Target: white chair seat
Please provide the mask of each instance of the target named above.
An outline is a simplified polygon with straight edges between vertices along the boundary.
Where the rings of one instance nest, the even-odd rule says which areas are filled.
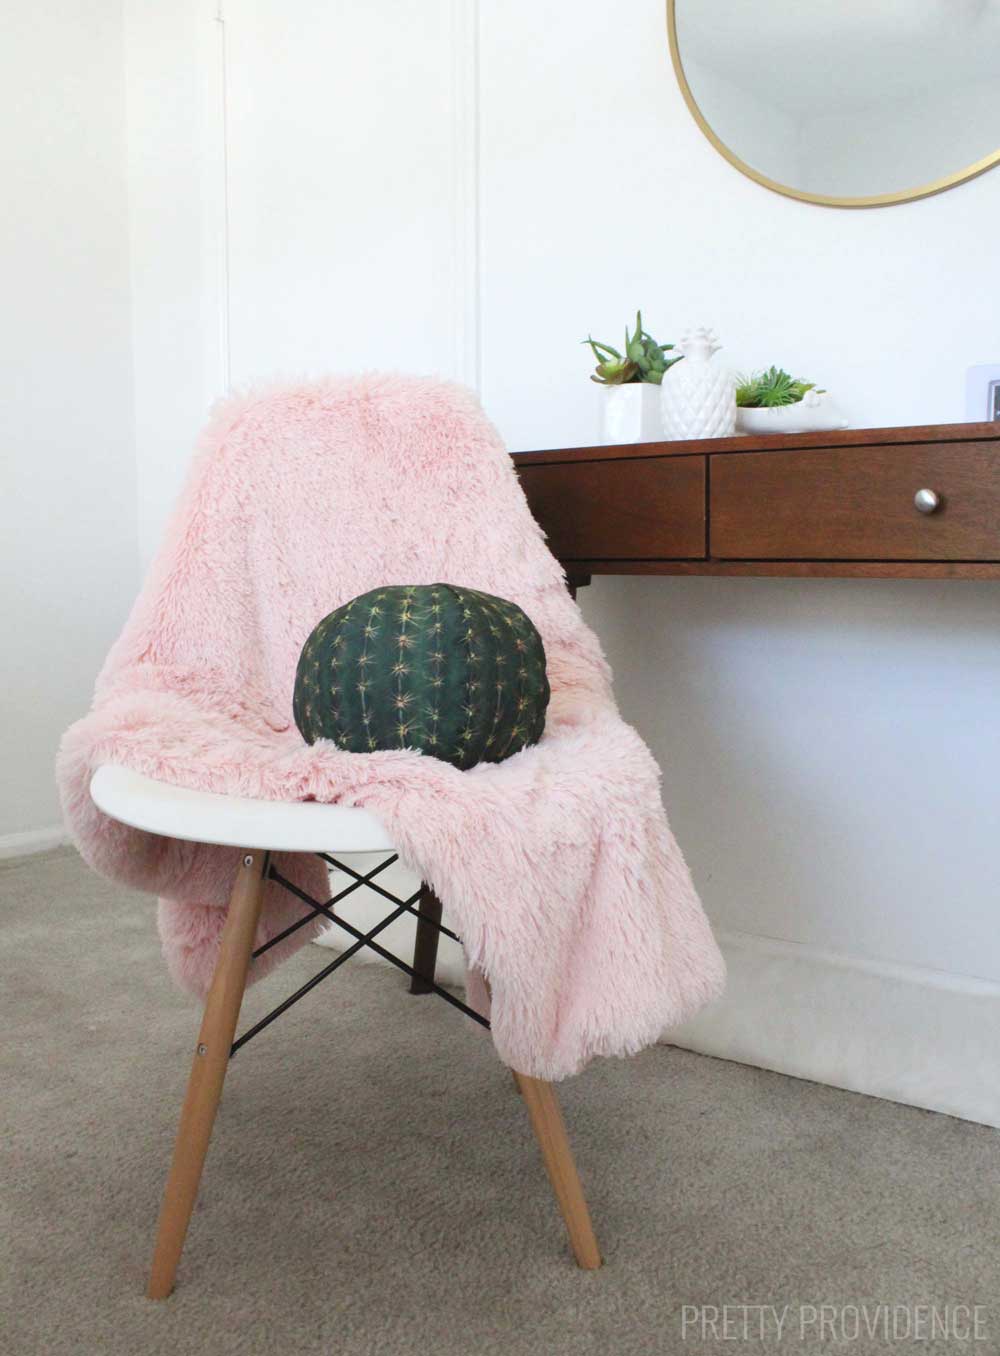
[[[152,833],[189,841],[276,851],[366,853],[394,851],[393,844],[380,820],[365,809],[313,802],[275,802],[186,789],[157,781],[120,766],[105,764],[96,771],[90,783],[90,795],[101,811],[126,825]]]

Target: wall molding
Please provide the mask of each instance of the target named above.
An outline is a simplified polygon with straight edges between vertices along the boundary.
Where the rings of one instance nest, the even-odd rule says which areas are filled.
[[[199,149],[202,232],[204,379],[208,406],[230,390],[231,382],[229,162],[227,83],[228,79],[226,23],[222,0],[201,0],[205,8],[203,21],[199,24],[197,60],[200,74],[202,144]]]
[[[452,377],[482,392],[480,248],[479,0],[451,0],[449,15],[451,57],[452,259],[450,310],[453,317]],[[224,0],[199,0],[204,18],[199,25],[197,60],[200,74],[203,143],[200,152],[204,276],[202,290],[206,406],[230,390],[232,384],[229,165],[228,60]]]
[[[730,972],[726,995],[688,1024],[665,1034],[664,1041],[696,1051],[1000,1128],[1000,1081],[996,1076],[996,1032],[1000,1024],[1000,983],[850,955],[749,934],[721,931],[716,933]]]
[[[70,838],[64,826],[58,825],[0,835],[0,859],[8,859],[32,855],[69,844]]]
[[[479,0],[451,0],[452,83],[453,253],[452,307],[454,318],[453,370],[455,378],[482,393],[482,374],[480,247],[479,56]]]

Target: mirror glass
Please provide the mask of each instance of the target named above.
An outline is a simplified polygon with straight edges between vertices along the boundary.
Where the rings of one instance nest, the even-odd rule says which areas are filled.
[[[1000,159],[1000,0],[703,0],[668,0],[673,57],[688,102],[733,159],[792,195],[847,200],[891,196],[899,201],[944,187],[943,180],[966,178]]]

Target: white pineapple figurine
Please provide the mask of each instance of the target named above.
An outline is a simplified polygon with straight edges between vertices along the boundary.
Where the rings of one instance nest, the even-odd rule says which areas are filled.
[[[670,440],[720,437],[734,434],[736,417],[735,378],[730,370],[712,361],[712,356],[721,348],[714,330],[699,326],[684,333],[675,352],[683,355],[683,361],[672,365],[664,375],[661,386],[661,408],[664,436]]]

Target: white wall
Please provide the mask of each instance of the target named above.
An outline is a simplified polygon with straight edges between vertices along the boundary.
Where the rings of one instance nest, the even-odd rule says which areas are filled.
[[[613,579],[596,581],[582,605],[608,646],[624,711],[648,738],[665,766],[665,798],[713,921],[741,941],[728,948],[734,973],[732,994],[686,1036],[699,1047],[1000,1122],[996,1082],[982,1076],[1000,1009],[1000,943],[991,919],[999,893],[997,765],[1000,748],[1000,585],[915,582]],[[577,336],[615,334],[635,305],[663,342],[691,322],[717,325],[737,368],[777,362],[830,387],[857,426],[961,420],[965,366],[996,358],[1000,342],[991,278],[999,265],[1000,173],[921,203],[869,212],[828,211],[772,195],[737,173],[715,153],[689,116],[670,72],[659,0],[633,6],[629,25],[596,0],[576,6],[566,27],[526,0],[484,0],[481,9],[481,188],[484,399],[515,449],[591,441],[596,427]],[[546,334],[545,363],[512,363],[508,356],[533,325]],[[745,935],[799,947],[786,965],[763,945],[746,953]],[[869,1040],[847,1040],[860,1015],[869,1025]],[[868,992],[873,966],[885,982]]]
[[[725,356],[737,369],[776,361],[831,387],[852,423],[872,426],[962,419],[965,366],[997,359],[1000,337],[992,278],[1000,255],[994,223],[1000,201],[1000,172],[924,202],[871,211],[826,210],[769,193],[741,175],[713,150],[689,115],[670,69],[660,0],[641,0],[630,9],[630,23],[593,0],[574,6],[572,23],[556,22],[556,11],[521,0],[483,0],[481,8],[481,251],[485,398],[514,449],[592,440],[595,428],[592,392],[586,383],[587,351],[574,342],[589,331],[612,342],[638,304],[656,337],[667,342],[689,323],[714,323],[726,344]],[[532,360],[535,341],[544,345],[544,361]]]
[[[144,565],[151,559],[208,405],[231,385],[376,365],[442,372],[476,383],[475,182],[467,171],[475,156],[475,123],[454,115],[474,95],[474,8],[456,0],[435,0],[419,7],[397,0],[347,10],[311,0],[296,8],[294,23],[279,0],[228,0],[223,25],[216,0],[126,0],[140,553]]]
[[[211,243],[221,219],[230,243],[229,360],[235,377],[401,359],[413,366],[481,376],[484,400],[514,449],[591,441],[596,422],[583,335],[614,338],[637,305],[664,342],[689,323],[715,323],[736,367],[778,362],[830,387],[856,425],[961,420],[964,368],[999,356],[993,292],[1000,172],[919,204],[868,213],[826,211],[766,193],[719,158],[690,119],[671,74],[660,0],[636,0],[627,19],[592,0],[567,8],[515,0],[440,0],[420,34],[401,24],[401,5],[383,0],[360,17],[314,3],[289,13],[274,0],[227,0],[229,196],[192,190],[173,233],[151,231],[134,260],[139,274],[175,268],[197,288],[189,243],[202,233],[201,285],[210,295],[163,329],[155,309],[136,310],[137,352],[155,373],[158,349],[189,355],[184,402],[170,406],[171,386],[151,384],[138,409],[140,483],[164,488],[200,417],[193,391],[227,365],[206,358],[200,307],[219,314],[225,272]],[[683,1037],[699,1048],[1000,1123],[989,1036],[1000,1015],[1000,951],[992,921],[999,883],[995,859],[1000,587],[990,584],[615,579],[597,581],[582,599],[616,666],[621,703],[663,760],[667,804],[733,968],[731,994]],[[143,49],[165,83],[219,79],[222,69],[198,53],[212,15],[193,0],[170,16],[174,38]],[[132,145],[158,117],[154,83],[129,85]],[[372,178],[383,170],[403,214],[415,193],[422,209],[399,237],[388,230],[394,196]],[[157,165],[134,156],[133,202],[155,197]],[[392,277],[395,309],[373,328],[365,305]],[[207,147],[196,140],[176,151],[198,184]],[[169,449],[147,434],[157,409],[174,422]],[[451,264],[424,232],[428,221],[447,238]],[[396,138],[426,175],[398,166]],[[385,103],[365,116],[374,83]]]
[[[4,110],[0,132],[5,202],[0,219],[0,368],[3,372],[3,480],[4,678],[1,694],[5,773],[0,793],[0,852],[43,846],[61,835],[52,766],[59,734],[88,706],[95,674],[136,590],[137,568],[125,163],[122,23],[117,0],[98,0],[84,7],[63,0],[45,5],[6,7],[0,57]]]
[[[149,564],[181,484],[197,434],[208,408],[228,388],[228,308],[226,296],[226,201],[224,96],[224,31],[211,0],[124,0],[129,226],[139,554],[143,570]]]
[[[451,7],[447,0],[382,0],[378,5],[331,8],[326,0],[302,0],[292,25],[282,0],[240,0],[227,8],[227,80],[230,343],[232,380],[238,385],[265,372],[299,374],[369,365],[438,370],[457,366],[455,300],[457,291],[452,116]]]

